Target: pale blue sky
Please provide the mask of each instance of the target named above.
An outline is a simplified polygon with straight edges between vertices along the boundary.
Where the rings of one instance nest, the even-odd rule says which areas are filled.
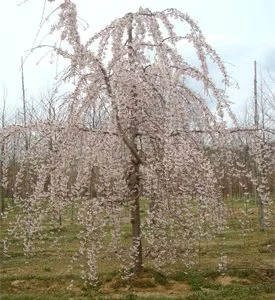
[[[98,31],[114,19],[124,15],[130,11],[136,11],[140,6],[147,7],[153,11],[173,7],[189,14],[193,19],[197,20],[207,40],[216,50],[220,55],[225,63],[229,73],[241,85],[239,90],[230,89],[228,93],[231,101],[235,102],[235,108],[237,112],[252,95],[253,87],[253,61],[257,60],[259,68],[275,73],[275,0],[269,0],[170,0],[103,0],[99,1],[85,0],[75,0],[74,2],[78,5],[79,15],[85,19],[90,25],[89,29],[91,33]],[[0,67],[0,84],[5,86],[8,91],[8,106],[13,107],[21,105],[20,57],[26,55],[26,50],[30,49],[38,28],[44,0],[30,0],[23,5],[19,6],[20,0],[10,0],[6,1],[0,0],[0,28],[1,44]],[[50,64],[47,58],[37,66],[38,56],[34,55],[29,57],[25,65],[25,79],[26,91],[28,100],[32,96],[38,97],[41,91],[45,91],[51,84],[51,79],[55,73],[55,66]],[[55,2],[46,4],[50,9],[56,6]],[[0,104],[2,101],[2,87],[1,89]]]

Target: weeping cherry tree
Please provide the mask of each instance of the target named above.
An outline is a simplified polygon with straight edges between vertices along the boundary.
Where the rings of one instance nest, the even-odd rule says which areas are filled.
[[[230,149],[222,146],[229,138],[224,115],[234,123],[234,118],[221,86],[229,86],[229,79],[221,59],[206,41],[198,25],[186,14],[174,9],[155,12],[141,8],[136,12],[115,20],[108,26],[83,43],[78,27],[76,7],[71,1],[65,0],[58,9],[58,21],[52,25],[51,33],[56,32],[61,36],[58,45],[38,45],[48,48],[69,62],[69,67],[64,71],[62,80],[74,86],[72,92],[68,93],[60,107],[61,117],[50,120],[42,120],[23,126],[14,126],[2,131],[1,140],[8,144],[9,137],[30,132],[32,137],[28,150],[22,154],[21,166],[14,189],[15,201],[22,212],[11,230],[11,234],[23,239],[24,250],[27,255],[34,253],[34,242],[49,219],[56,226],[62,226],[62,215],[74,205],[76,216],[75,221],[79,229],[79,254],[85,257],[85,278],[91,283],[97,280],[99,261],[103,254],[119,261],[124,272],[131,270],[137,275],[141,273],[146,263],[151,261],[157,267],[182,261],[187,265],[196,262],[200,239],[210,237],[224,228],[226,211],[222,199],[221,170],[217,169],[210,159],[207,150],[212,145],[221,146],[223,163],[230,165]],[[131,245],[123,238],[125,223],[131,225]],[[209,67],[221,75],[221,83],[216,85],[210,76]],[[22,193],[24,177],[27,170],[30,188],[28,194]],[[188,52],[192,48],[196,56],[196,63],[187,62]]]

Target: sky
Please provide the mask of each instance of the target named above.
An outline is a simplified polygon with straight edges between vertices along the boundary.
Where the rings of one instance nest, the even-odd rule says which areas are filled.
[[[246,102],[251,100],[253,96],[253,64],[256,59],[258,70],[264,73],[268,71],[275,75],[275,0],[269,0],[147,0],[103,0],[99,1],[85,0],[75,0],[79,15],[90,24],[86,33],[91,35],[103,28],[116,18],[121,17],[130,11],[135,12],[141,7],[148,7],[151,11],[162,10],[173,7],[188,14],[197,21],[206,39],[222,58],[229,74],[239,85],[239,89],[231,88],[227,92],[235,112],[240,113]],[[20,62],[22,57],[26,57],[33,44],[40,23],[44,0],[28,0],[23,5],[17,5],[24,0],[0,0],[0,35],[1,39],[0,72],[0,109],[3,102],[3,90],[7,91],[7,104],[10,110],[22,106]],[[48,57],[39,62],[43,54],[30,55],[25,62],[24,67],[26,96],[28,101],[32,98],[37,98],[52,86],[56,69],[50,62]],[[58,0],[54,2],[47,2],[47,7],[49,11],[56,7]]]

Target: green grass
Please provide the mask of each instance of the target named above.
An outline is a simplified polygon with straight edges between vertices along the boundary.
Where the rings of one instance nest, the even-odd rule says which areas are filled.
[[[71,257],[77,251],[79,244],[77,237],[78,229],[76,225],[72,224],[69,218],[64,218],[64,222],[60,231],[45,226],[43,237],[37,245],[38,250],[34,257],[28,258],[23,255],[22,246],[14,239],[10,240],[8,256],[4,255],[1,249],[0,258],[1,262],[0,281],[1,300],[9,299],[24,300],[29,299],[44,300],[67,299],[118,299],[139,300],[146,299],[159,300],[163,299],[214,300],[246,299],[250,300],[263,299],[275,299],[275,228],[271,227],[264,232],[259,230],[257,223],[257,209],[252,201],[250,202],[247,228],[244,228],[238,218],[242,213],[242,203],[235,199],[230,202],[230,216],[228,229],[214,239],[200,243],[199,262],[191,269],[187,269],[180,262],[171,268],[167,267],[160,272],[153,269],[149,262],[145,260],[146,266],[144,273],[138,278],[133,277],[127,281],[121,280],[117,261],[103,257],[99,267],[100,281],[96,287],[85,286],[81,278],[81,261],[73,264],[71,269]],[[221,252],[228,256],[228,268],[221,274],[216,270]],[[130,244],[131,232],[130,224],[126,222],[123,226],[125,232],[122,238],[126,244]],[[15,215],[11,214],[10,218],[1,222],[1,239],[5,236],[9,221],[13,219]],[[146,211],[146,202],[143,198],[141,205],[142,211]]]

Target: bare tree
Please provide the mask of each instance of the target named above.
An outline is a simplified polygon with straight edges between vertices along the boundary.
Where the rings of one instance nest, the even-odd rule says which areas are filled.
[[[4,157],[5,148],[4,143],[1,143],[0,156],[0,194],[1,208],[0,217],[2,221],[2,214],[4,213],[5,209],[5,203],[4,184],[3,180],[4,176],[4,173],[3,175],[4,169],[3,163],[4,161]],[[3,93],[2,97],[3,101],[3,105],[1,109],[1,124],[2,128],[4,128],[6,124],[6,107],[7,91],[5,87],[3,87]]]
[[[245,152],[245,163],[248,171],[250,171],[253,176],[253,192],[249,191],[254,195],[255,201],[258,206],[258,212],[259,226],[261,230],[265,230],[270,222],[270,211],[269,207],[272,201],[271,196],[274,192],[274,137],[275,130],[274,123],[274,97],[272,89],[272,77],[269,75],[264,78],[262,72],[258,72],[256,71],[256,63],[254,62],[255,73],[254,80],[254,96],[253,103],[248,103],[244,115],[241,120],[243,126],[248,131],[242,136],[243,140],[243,148]],[[260,73],[261,76],[257,76],[257,73]]]
[[[256,192],[257,190],[257,199],[259,210],[259,224],[261,229],[265,230],[267,226],[268,220],[266,216],[270,211],[266,208],[271,204],[268,197],[265,196],[271,193],[273,188],[272,183],[269,183],[269,177],[274,178],[274,170],[275,166],[271,156],[273,143],[274,143],[274,137],[270,133],[266,132],[266,128],[275,129],[275,119],[274,92],[271,87],[270,83],[272,83],[272,77],[263,78],[262,76],[261,81],[258,89],[259,99],[259,124],[260,132],[256,133],[258,144],[258,149],[254,153],[257,179]]]

